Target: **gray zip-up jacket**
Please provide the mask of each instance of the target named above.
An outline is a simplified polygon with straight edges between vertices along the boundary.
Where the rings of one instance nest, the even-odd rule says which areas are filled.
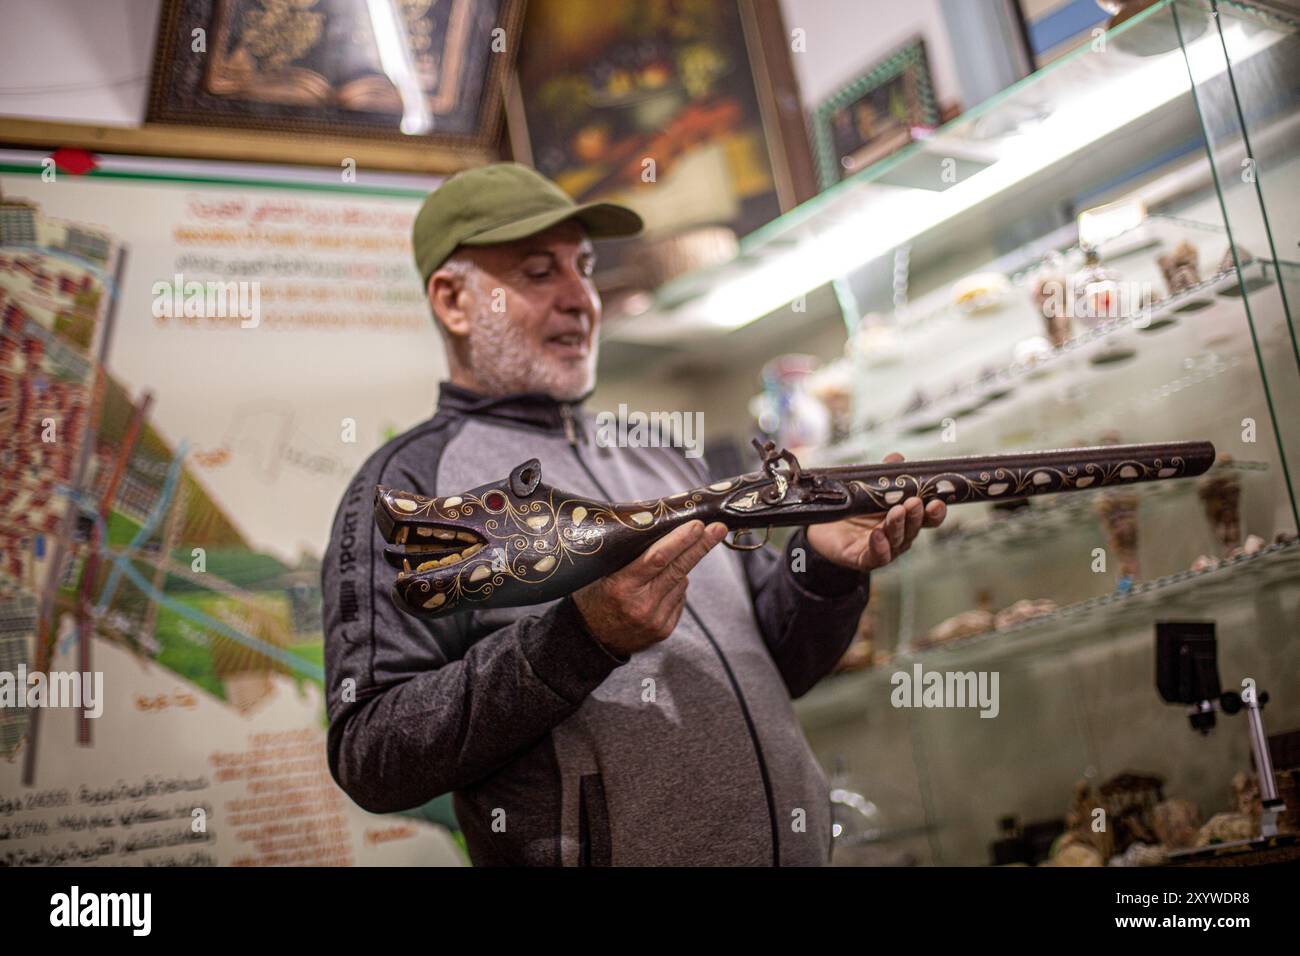
[[[593,638],[571,598],[531,607],[465,612],[430,621],[397,611],[388,595],[396,573],[385,561],[373,517],[374,488],[380,484],[430,496],[453,494],[502,476],[532,456],[541,460],[545,482],[568,491],[618,501],[660,497],[706,483],[707,473],[678,449],[601,447],[593,420],[580,406],[531,393],[489,399],[444,382],[435,416],[377,450],[355,476],[337,512],[323,570],[329,768],[337,782],[361,807],[377,813],[411,809],[450,791],[471,857],[476,865],[819,865],[828,862],[831,842],[829,788],[790,705],[827,673],[849,644],[868,595],[865,576],[822,560],[797,531],[781,554],[770,548],[744,553],[717,546],[691,573],[686,608],[673,635],[649,649],[621,659]],[[804,548],[805,570],[793,570],[793,548]]]

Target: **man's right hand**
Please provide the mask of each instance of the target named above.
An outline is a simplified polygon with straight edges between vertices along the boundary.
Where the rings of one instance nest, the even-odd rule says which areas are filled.
[[[626,657],[666,639],[675,629],[684,608],[689,572],[727,533],[727,527],[719,521],[705,527],[702,521],[694,520],[666,535],[625,567],[574,592],[573,598],[590,631],[609,651]]]

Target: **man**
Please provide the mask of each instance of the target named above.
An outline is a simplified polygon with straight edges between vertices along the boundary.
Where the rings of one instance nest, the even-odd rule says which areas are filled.
[[[609,204],[576,205],[551,181],[518,164],[497,164],[455,176],[428,197],[414,222],[414,253],[451,367],[433,417],[376,451],[357,474],[338,510],[323,569],[330,768],[339,785],[362,807],[375,812],[404,811],[450,791],[475,864],[591,865],[626,864],[818,865],[828,861],[831,837],[827,782],[797,723],[791,703],[827,673],[848,645],[867,599],[866,574],[906,550],[921,528],[943,520],[943,503],[909,499],[880,520],[857,519],[798,530],[783,554],[715,549],[726,528],[694,522],[673,531],[631,564],[563,599],[535,607],[470,611],[428,621],[398,612],[388,596],[396,572],[385,563],[371,512],[376,484],[433,496],[462,492],[537,456],[549,484],[605,500],[652,499],[705,483],[708,476],[677,449],[598,447],[593,420],[580,406],[594,385],[601,303],[592,279],[592,237],[635,234],[642,223],[633,211]]]

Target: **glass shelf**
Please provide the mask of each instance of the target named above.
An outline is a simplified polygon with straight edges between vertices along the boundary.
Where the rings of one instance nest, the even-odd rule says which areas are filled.
[[[932,261],[996,243],[1006,225],[1107,186],[1117,169],[1140,167],[1154,154],[1194,150],[1199,128],[1188,81],[1188,62],[1179,46],[1179,32],[1189,37],[1187,52],[1202,79],[1213,76],[1226,46],[1234,64],[1246,64],[1291,34],[1290,25],[1221,3],[1222,42],[1202,5],[1182,0],[1165,0],[886,158],[835,185],[744,238],[734,261],[684,275],[658,288],[651,311],[611,322],[609,336],[625,342],[707,344],[701,341],[747,324],[903,246],[911,246],[913,262]],[[792,313],[783,319],[792,329],[822,316]]]
[[[925,575],[930,563],[955,561],[975,548],[1033,547],[1059,539],[1062,531],[1096,520],[1095,507],[1101,493],[1066,494],[1029,499],[1034,503],[996,519],[988,519],[974,526],[965,525],[946,534],[929,535],[927,546],[912,548],[905,562],[896,562],[872,573],[877,582],[887,581],[904,573]],[[1133,484],[1124,492],[1138,495],[1141,502],[1178,502],[1196,495],[1199,485],[1195,479]],[[1268,462],[1233,460],[1216,464],[1209,474],[1214,475],[1230,472],[1243,474],[1268,472]],[[986,517],[990,514],[989,506],[982,506]],[[963,507],[962,518],[971,509]]]
[[[1186,370],[1181,358],[1204,352],[1208,339],[1215,339],[1215,327],[1230,319],[1240,321],[1239,279],[1235,269],[1206,280],[1196,286],[1153,305],[1147,316],[1112,319],[1031,360],[989,368],[975,379],[966,371],[965,381],[949,391],[860,431],[848,441],[821,449],[810,457],[820,463],[845,463],[919,446],[941,448],[935,438],[948,425],[966,420],[973,415],[1013,415],[1020,405],[1040,401],[1044,390],[1062,392],[1071,382],[1123,368],[1130,386],[1111,394],[1105,406],[1095,407],[1089,418],[1102,423],[1115,420],[1114,404],[1128,398],[1129,391],[1148,397],[1164,388],[1185,387],[1210,377],[1212,369]],[[1242,336],[1214,343],[1225,359],[1248,357],[1250,343]],[[1272,264],[1256,261],[1245,268],[1249,285],[1268,282]],[[1089,434],[1089,422],[1075,419],[1070,422],[1077,432]]]
[[[808,386],[842,406],[851,387],[853,415],[836,423],[850,439],[797,454],[810,464],[876,461],[895,450],[912,460],[1121,442],[1208,440],[1233,460],[1215,470],[1239,476],[1241,529],[1272,543],[1251,554],[1206,563],[1223,548],[1194,480],[1135,487],[1137,540],[1118,542],[1132,510],[1097,514],[1103,495],[1053,495],[1007,515],[981,504],[953,508],[947,527],[923,535],[906,557],[874,575],[866,622],[876,666],[829,677],[794,704],[817,754],[891,784],[869,792],[889,821],[944,825],[899,844],[932,863],[983,864],[1002,816],[1044,820],[1067,807],[1072,784],[1138,767],[1165,778],[1168,793],[1214,808],[1244,756],[1236,730],[1213,750],[1151,686],[1153,622],[1167,620],[1213,621],[1225,687],[1248,674],[1279,690],[1269,712],[1282,727],[1300,720],[1300,700],[1281,692],[1294,669],[1300,605],[1300,521],[1294,476],[1300,475],[1300,354],[1292,312],[1300,297],[1300,218],[1300,34],[1296,25],[1227,1],[1174,0],[1105,35],[1106,53],[1087,46],[903,152],[828,192],[812,209],[753,237],[750,262],[673,311],[706,322],[727,307],[754,311],[799,281],[830,276],[851,329],[866,311],[882,313],[845,363]],[[1100,263],[1152,307],[1147,315],[1096,323],[1074,318],[1072,340],[1054,350],[1032,291],[1041,276],[1076,276],[1081,269],[1079,211],[1122,200],[1149,213],[1140,225],[1101,244]],[[895,674],[989,672],[999,675],[997,720],[968,708],[894,708]],[[1004,609],[1025,598],[1049,611],[999,629],[994,615],[967,618],[981,633],[927,644],[938,626],[973,608]],[[1199,284],[1169,298],[1161,258],[1186,243],[1194,247]],[[944,155],[963,160],[968,172],[946,188],[924,189],[924,176]],[[777,308],[752,337],[780,328],[792,338],[812,319]],[[960,279],[994,272],[975,303],[955,295]],[[893,284],[894,250],[907,250],[907,284]]]
[[[927,669],[957,670],[976,667],[985,668],[1000,660],[1073,650],[1132,634],[1132,628],[1153,619],[1152,613],[1174,602],[1207,606],[1248,599],[1265,586],[1300,578],[1300,542],[1290,541],[1221,562],[1218,566],[1200,571],[1184,571],[1134,585],[1129,592],[1116,592],[1061,607],[1055,611],[1002,630],[993,630],[936,646],[897,653],[887,662],[859,671],[829,677],[794,704],[805,729],[853,718],[860,714],[866,698],[889,695],[892,675],[919,662]]]

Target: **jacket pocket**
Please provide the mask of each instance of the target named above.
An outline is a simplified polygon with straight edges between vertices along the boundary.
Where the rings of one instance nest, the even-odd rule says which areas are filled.
[[[601,774],[594,773],[581,776],[579,783],[579,866],[610,866],[612,857],[608,813]]]

